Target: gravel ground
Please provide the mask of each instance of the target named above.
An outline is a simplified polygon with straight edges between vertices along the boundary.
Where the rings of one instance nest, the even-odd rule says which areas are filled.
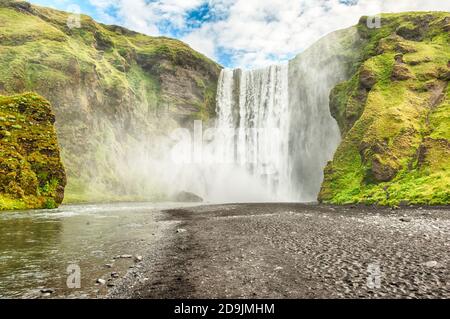
[[[166,221],[171,221],[173,226],[160,241],[157,248],[148,252],[139,266],[130,270],[109,293],[109,298],[356,298],[450,298],[450,208],[404,208],[393,210],[387,208],[347,207],[295,204],[237,204],[166,210],[162,218]]]

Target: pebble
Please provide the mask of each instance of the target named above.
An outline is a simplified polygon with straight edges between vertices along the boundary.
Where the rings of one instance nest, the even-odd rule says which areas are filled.
[[[407,217],[403,217],[399,219],[401,220],[399,221],[406,222],[411,222],[412,219]]]
[[[44,294],[51,294],[55,292],[55,290],[53,289],[47,288],[43,288],[45,289],[41,289],[40,292]]]
[[[123,254],[125,255],[119,255],[114,258],[116,259],[128,259],[133,257],[134,256],[127,254]]]
[[[105,267],[108,268],[112,268],[113,266],[113,264],[105,264]]]
[[[118,278],[119,276],[120,275],[116,272],[112,272],[111,275],[112,278]]]
[[[177,233],[182,233],[186,232],[186,229],[180,229],[182,228],[176,230]]]
[[[439,266],[439,263],[436,261],[429,261],[422,264],[423,265],[427,267],[432,268]]]
[[[101,285],[105,285],[106,284],[106,280],[102,279],[97,279],[96,283],[97,283]]]
[[[143,259],[143,257],[138,255],[136,256],[135,257],[135,261],[137,262],[141,262]]]

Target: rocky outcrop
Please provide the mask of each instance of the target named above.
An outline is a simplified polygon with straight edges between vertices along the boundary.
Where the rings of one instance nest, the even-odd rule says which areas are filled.
[[[54,127],[55,116],[48,101],[35,94],[28,94],[9,96],[0,96],[0,210],[47,208],[54,208],[60,205],[64,198],[64,190],[66,183],[66,175],[60,157],[60,152]]]
[[[382,16],[382,27],[378,29],[369,29],[362,18],[358,28],[361,38],[359,68],[348,80],[336,86],[331,93],[330,109],[341,129],[343,140],[334,157],[325,170],[325,178],[319,197],[322,202],[342,204],[353,203],[380,204],[384,205],[413,204],[446,205],[450,203],[450,156],[450,91],[448,86],[450,66],[450,37],[447,29],[450,13],[432,13],[415,13],[387,14]]]
[[[72,17],[67,13],[32,5],[20,1],[0,0],[0,22],[9,28],[0,28],[0,94],[11,94],[34,91],[48,99],[54,107],[56,118],[56,127],[68,176],[66,195],[68,201],[87,201],[133,199],[151,200],[160,187],[153,183],[154,174],[147,172],[143,162],[150,162],[147,157],[160,147],[156,142],[160,137],[166,138],[172,130],[181,126],[190,126],[193,119],[207,120],[214,116],[216,87],[221,67],[180,41],[162,37],[150,37],[115,26],[102,25],[86,16],[81,16],[79,27],[67,23]]]

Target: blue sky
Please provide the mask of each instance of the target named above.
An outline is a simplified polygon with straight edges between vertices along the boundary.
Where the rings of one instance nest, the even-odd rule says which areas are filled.
[[[192,47],[227,67],[255,68],[287,60],[291,58],[328,33],[355,24],[361,15],[374,15],[381,12],[396,12],[418,10],[433,10],[450,11],[450,1],[446,0],[299,0],[292,1],[287,0],[31,0],[32,3],[48,6],[66,11],[80,11],[103,23],[121,25],[130,29],[154,36],[167,36],[177,38],[187,43]]]

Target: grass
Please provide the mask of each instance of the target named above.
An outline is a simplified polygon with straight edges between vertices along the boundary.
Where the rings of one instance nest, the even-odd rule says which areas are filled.
[[[332,162],[328,164],[325,173],[325,179],[319,198],[323,202],[339,204],[359,203],[385,205],[413,204],[446,205],[450,203],[450,178],[449,174],[450,162],[450,117],[448,80],[443,80],[440,75],[447,70],[450,59],[450,49],[448,33],[444,29],[445,23],[450,17],[449,13],[409,13],[385,15],[381,21],[385,21],[381,29],[367,29],[363,23],[359,25],[359,30],[366,40],[362,43],[359,66],[349,80],[336,86],[331,95],[331,107],[333,115],[337,120],[343,134],[343,141],[339,147]],[[419,22],[428,19],[430,27],[421,33],[421,39],[413,41],[399,36],[396,32],[402,28],[402,33],[416,30]],[[394,58],[401,53],[404,63],[399,64],[401,68],[409,73],[409,78],[399,80],[392,75],[399,70]],[[376,78],[375,84],[367,90],[362,89],[361,78],[362,70]],[[443,98],[434,106],[431,102],[439,87],[444,87]]]
[[[104,149],[119,142],[124,144],[139,137],[166,133],[177,124],[173,118],[188,120],[192,118],[208,120],[215,115],[215,87],[220,70],[220,66],[180,41],[163,37],[151,37],[118,27],[103,25],[84,15],[81,16],[81,28],[69,29],[67,25],[68,13],[33,5],[27,10],[19,9],[13,1],[0,0],[0,94],[14,94],[33,91],[48,99],[53,104],[58,121],[56,125],[63,159],[68,175],[66,201],[80,201],[91,199],[92,195],[112,200],[123,195],[125,185],[117,185],[113,169],[116,154],[112,148]],[[93,183],[94,177],[103,181],[111,178],[111,183]]]

